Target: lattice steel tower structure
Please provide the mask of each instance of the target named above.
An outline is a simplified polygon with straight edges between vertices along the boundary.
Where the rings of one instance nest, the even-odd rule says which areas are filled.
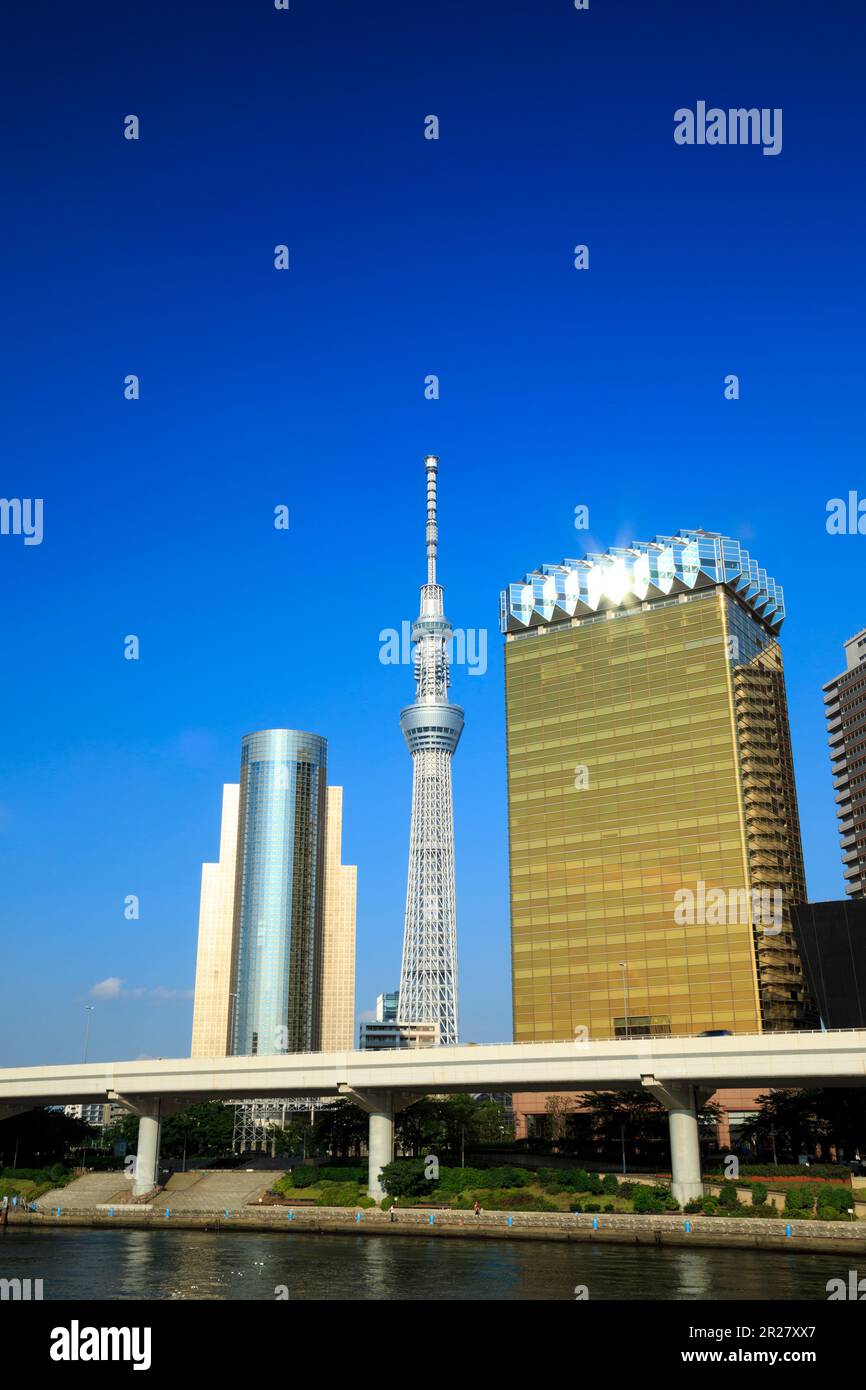
[[[429,455],[425,460],[427,483],[427,582],[421,588],[420,612],[412,630],[416,700],[401,711],[400,722],[413,762],[413,792],[404,936],[397,1023],[438,1023],[440,1045],[456,1044],[458,1033],[455,880],[451,761],[464,725],[463,710],[447,698],[450,681],[447,648],[453,632],[444,612],[442,587],[436,583],[438,458]]]

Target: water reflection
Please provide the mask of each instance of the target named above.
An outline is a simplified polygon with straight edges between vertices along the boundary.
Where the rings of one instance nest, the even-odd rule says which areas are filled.
[[[591,1300],[825,1300],[827,1279],[847,1276],[850,1256],[744,1250],[668,1249],[644,1246],[438,1238],[233,1232],[9,1229],[0,1238],[0,1277],[42,1278],[45,1299],[141,1299],[273,1300],[278,1286],[286,1286],[290,1300],[572,1300],[576,1285],[587,1285]]]

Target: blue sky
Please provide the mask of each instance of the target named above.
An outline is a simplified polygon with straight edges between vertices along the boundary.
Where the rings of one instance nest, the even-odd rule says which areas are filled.
[[[345,786],[345,860],[359,865],[358,1008],[398,981],[412,771],[397,719],[412,690],[409,668],[381,664],[379,632],[414,616],[423,569],[423,455],[441,456],[441,575],[453,624],[489,632],[486,675],[454,674],[467,725],[454,765],[463,1039],[511,1037],[500,588],[537,564],[584,552],[573,509],[586,503],[597,547],[696,525],[738,536],[785,586],[789,614],[783,638],[810,896],[840,897],[842,882],[819,687],[842,667],[842,640],[866,624],[863,537],[826,534],[826,501],[866,485],[863,466],[863,19],[849,3],[643,4],[596,0],[582,13],[566,0],[444,0],[432,6],[293,0],[287,13],[262,0],[232,3],[32,5],[12,0],[6,52],[2,496],[44,498],[43,544],[0,535],[0,632],[7,669],[0,693],[0,1063],[78,1060],[91,987],[110,977],[125,982],[117,998],[95,1000],[90,1057],[184,1054],[189,1047],[201,861],[216,857],[221,783],[237,779],[241,735],[266,726],[310,728],[330,739],[330,779]],[[783,152],[675,145],[673,111],[697,104],[783,108]],[[141,660],[123,660],[125,634],[140,635]],[[575,244],[590,246],[589,272],[572,268]],[[289,245],[291,270],[274,270],[274,246]],[[123,400],[126,374],[140,376],[141,399]],[[125,115],[140,116],[140,140],[123,139]],[[141,898],[140,921],[124,920],[126,894]],[[724,400],[726,374],[740,376],[740,400]],[[290,507],[289,531],[274,531],[276,505]],[[440,376],[440,399],[424,400],[427,374]],[[423,139],[427,115],[440,117],[440,140]]]

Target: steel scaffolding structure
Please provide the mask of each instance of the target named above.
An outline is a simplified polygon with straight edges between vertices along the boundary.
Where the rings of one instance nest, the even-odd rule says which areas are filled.
[[[272,1149],[275,1129],[285,1129],[287,1114],[310,1111],[312,1123],[312,1112],[323,1105],[322,1098],[284,1097],[271,1099],[242,1100],[230,1102],[234,1108],[232,1147],[233,1153],[256,1152],[267,1152]]]
[[[403,1024],[438,1023],[440,1044],[458,1043],[456,919],[451,761],[464,725],[463,710],[447,698],[450,682],[447,649],[453,631],[444,613],[443,588],[436,582],[438,458],[429,455],[425,460],[427,483],[427,519],[426,523],[427,581],[421,588],[420,612],[412,630],[416,700],[401,712],[400,723],[413,761],[413,792],[405,921],[397,1022]]]

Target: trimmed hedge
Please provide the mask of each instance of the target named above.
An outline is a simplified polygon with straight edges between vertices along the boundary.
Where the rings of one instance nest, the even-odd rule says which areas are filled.
[[[35,1169],[31,1168],[3,1168],[0,1172],[0,1179],[13,1181],[20,1180],[29,1181],[39,1184],[49,1182],[58,1186],[70,1181],[73,1173],[62,1164],[56,1164],[48,1168]]]
[[[851,1174],[850,1168],[844,1165],[829,1164],[797,1165],[785,1165],[763,1164],[752,1165],[742,1164],[739,1169],[739,1177],[788,1177],[803,1178],[807,1176],[847,1181]],[[725,1172],[722,1164],[717,1164],[712,1168],[705,1169],[704,1176],[709,1179],[720,1176]]]
[[[318,1186],[323,1182],[342,1183],[349,1183],[366,1186],[368,1179],[368,1167],[342,1167],[303,1165],[293,1169],[286,1176],[289,1184],[295,1188],[307,1188]]]
[[[485,1189],[462,1194],[455,1203],[455,1210],[472,1210],[476,1198],[481,1209],[495,1211],[520,1211],[555,1212],[559,1210],[556,1204],[545,1197],[529,1193],[522,1189]]]
[[[445,1167],[440,1168],[438,1183],[433,1186],[444,1194],[457,1194],[475,1188],[521,1188],[531,1185],[534,1175],[528,1170],[512,1166],[503,1166],[485,1169]]]
[[[305,1188],[314,1186],[317,1180],[317,1171],[315,1167],[311,1166],[301,1166],[293,1169],[287,1176],[292,1186],[296,1188]]]
[[[849,1208],[853,1208],[854,1200],[853,1195],[848,1187],[842,1185],[804,1184],[788,1189],[785,1195],[785,1215],[808,1219],[816,1215],[818,1219],[827,1220],[847,1219]]]
[[[332,1182],[353,1183],[366,1186],[368,1179],[368,1166],[347,1166],[321,1166],[314,1170],[316,1174],[316,1182]]]
[[[327,1207],[354,1207],[368,1208],[376,1205],[376,1201],[365,1194],[359,1194],[358,1185],[354,1183],[342,1183],[329,1182],[321,1184],[321,1194],[315,1198],[316,1206]]]

